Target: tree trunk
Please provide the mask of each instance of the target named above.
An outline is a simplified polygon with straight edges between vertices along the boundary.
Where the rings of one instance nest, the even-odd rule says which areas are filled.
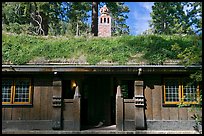
[[[79,26],[77,21],[76,32],[76,36],[79,36]]]
[[[98,36],[98,2],[92,2],[92,22],[91,31],[92,35],[97,36]]]
[[[48,35],[48,26],[49,28],[48,23],[48,17],[42,12],[40,12],[40,13],[42,17],[42,28],[44,31],[44,35]]]

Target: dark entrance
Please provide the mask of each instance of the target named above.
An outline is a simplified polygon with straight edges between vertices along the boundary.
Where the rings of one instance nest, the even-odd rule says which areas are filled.
[[[107,126],[115,124],[115,98],[116,90],[114,90],[113,80],[110,76],[102,75],[90,75],[85,78],[82,83],[81,94],[81,128],[83,129],[87,129],[97,127]]]

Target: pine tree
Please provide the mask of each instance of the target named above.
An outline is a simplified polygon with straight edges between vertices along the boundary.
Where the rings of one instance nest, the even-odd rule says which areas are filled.
[[[155,2],[153,6],[152,7],[152,11],[151,16],[152,18],[150,26],[152,26],[157,34],[192,34],[193,32],[191,27],[189,24],[188,16],[185,14],[184,9],[184,5],[181,3],[183,2]]]

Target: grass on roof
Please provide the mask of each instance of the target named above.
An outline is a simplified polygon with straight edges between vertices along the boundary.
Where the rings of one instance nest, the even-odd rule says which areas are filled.
[[[189,47],[197,43],[196,36],[165,35],[147,35],[131,36],[111,37],[107,38],[91,37],[66,37],[36,36],[22,35],[10,34],[3,32],[2,35],[2,64],[21,64],[46,62],[73,63],[86,63],[90,64],[107,63],[116,63],[121,64],[134,63],[157,64],[161,64],[169,60],[178,60],[178,54],[187,47]]]

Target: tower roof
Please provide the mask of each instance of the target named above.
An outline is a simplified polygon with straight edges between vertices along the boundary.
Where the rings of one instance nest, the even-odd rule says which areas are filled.
[[[100,14],[102,15],[103,14],[109,14],[109,10],[105,4],[100,10]]]

